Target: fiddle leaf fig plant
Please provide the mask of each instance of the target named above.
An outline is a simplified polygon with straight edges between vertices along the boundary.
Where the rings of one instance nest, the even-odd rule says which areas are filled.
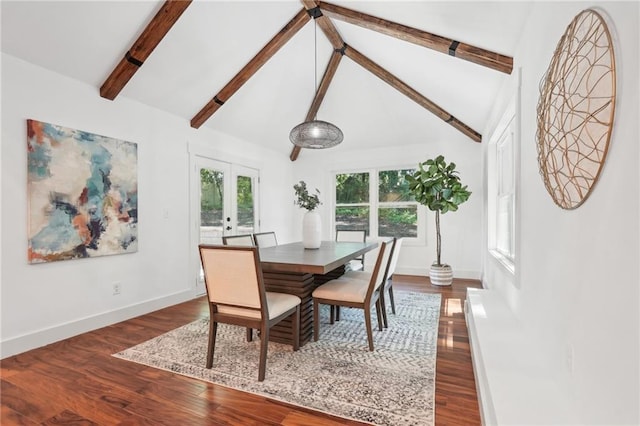
[[[435,212],[437,245],[436,243],[437,256],[435,265],[442,266],[441,259],[441,245],[440,214],[457,211],[459,206],[468,200],[471,194],[466,185],[462,185],[455,163],[447,163],[441,154],[434,159],[429,159],[419,165],[417,171],[407,175],[409,186],[416,201]]]

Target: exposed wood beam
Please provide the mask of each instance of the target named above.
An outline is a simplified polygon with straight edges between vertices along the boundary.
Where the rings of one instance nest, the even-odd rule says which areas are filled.
[[[330,42],[334,49],[339,49],[343,47],[344,41],[338,32],[333,23],[327,16],[321,16],[316,18],[316,22]],[[315,0],[301,0],[302,3],[307,10],[311,10],[318,7],[319,2]]]
[[[253,58],[206,104],[191,120],[191,127],[198,128],[205,122],[250,78],[311,19],[309,15],[305,9],[301,9]]]
[[[513,71],[513,58],[437,35],[424,31],[363,13],[327,2],[319,1],[319,6],[324,15],[372,30],[440,52],[509,74]]]
[[[146,27],[138,38],[100,88],[100,96],[107,99],[112,100],[117,96],[172,27],[191,3],[191,0],[167,0]]]
[[[315,118],[323,100],[331,82],[337,70],[339,64],[342,58],[342,54],[338,51],[334,51],[317,90],[310,108],[304,121],[309,121]],[[301,150],[299,146],[294,146],[290,155],[290,160],[295,162]]]
[[[463,133],[476,142],[481,142],[482,135],[477,132],[462,122],[442,108],[427,98],[422,95],[414,89],[355,49],[351,46],[347,46],[345,53],[349,58],[387,83],[411,99],[431,112],[438,117]]]

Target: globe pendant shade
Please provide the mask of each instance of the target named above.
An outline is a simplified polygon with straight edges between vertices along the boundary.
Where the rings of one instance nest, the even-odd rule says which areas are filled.
[[[314,120],[301,123],[293,128],[290,133],[290,140],[293,144],[302,148],[315,149],[320,149],[329,148],[337,145],[343,141],[343,134],[341,130],[333,124],[319,120]]]

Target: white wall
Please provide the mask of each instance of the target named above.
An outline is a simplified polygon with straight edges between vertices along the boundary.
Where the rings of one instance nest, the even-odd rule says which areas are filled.
[[[484,253],[485,285],[501,293],[523,325],[533,346],[537,347],[551,373],[566,391],[567,401],[582,424],[639,424],[640,376],[639,323],[639,259],[640,176],[638,171],[639,109],[639,2],[599,2],[598,10],[609,17],[609,27],[616,47],[617,95],[615,124],[606,162],[599,180],[587,201],[576,210],[568,211],[558,208],[547,193],[538,171],[536,144],[536,111],[540,81],[546,70],[558,41],[575,15],[594,3],[555,2],[551,3],[535,3],[515,56],[515,68],[522,68],[520,195],[518,258],[516,262],[519,278],[510,276],[488,254]],[[513,90],[513,80],[505,85],[502,95],[497,99],[493,122],[487,126],[486,134],[495,124]]]
[[[268,208],[288,204],[291,196],[288,188],[292,181],[291,166],[287,157],[248,143],[205,129],[195,130],[190,127],[188,121],[132,101],[121,95],[114,102],[99,98],[98,89],[3,54],[2,59],[2,105],[1,186],[2,190],[1,311],[1,357],[17,353],[191,298],[195,295],[194,273],[188,267],[196,249],[189,244],[189,149],[225,161],[243,160],[261,171],[263,229],[273,229],[289,238],[292,210]],[[35,119],[138,143],[139,219],[139,248],[138,253],[31,265],[27,264],[26,122],[28,118]],[[112,296],[113,281],[122,282],[122,295]],[[169,212],[166,219],[161,213],[164,208]]]
[[[294,181],[305,180],[311,189],[317,187],[321,192],[322,205],[319,211],[323,219],[323,238],[332,239],[336,236],[330,224],[332,215],[333,173],[337,171],[345,171],[366,168],[389,167],[417,167],[418,163],[442,154],[448,162],[455,162],[460,173],[463,183],[467,184],[472,194],[468,202],[462,205],[457,212],[441,215],[442,251],[442,259],[452,266],[455,277],[480,279],[481,265],[481,242],[483,189],[481,179],[481,146],[460,134],[447,141],[429,141],[426,137],[424,143],[408,146],[371,149],[364,151],[343,151],[337,156],[331,150],[321,151],[303,151],[294,165]],[[429,267],[435,260],[436,255],[435,242],[435,218],[434,213],[425,208],[426,220],[426,241],[416,245],[404,244],[398,262],[397,273],[427,276]],[[303,210],[298,209],[298,224],[302,221]],[[301,235],[301,224],[297,229],[299,238]],[[368,266],[374,264],[367,261]]]

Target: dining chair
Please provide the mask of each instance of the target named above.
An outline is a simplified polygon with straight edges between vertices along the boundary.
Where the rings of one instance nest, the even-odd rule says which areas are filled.
[[[314,341],[318,341],[320,328],[319,317],[319,305],[324,304],[339,307],[347,307],[363,309],[369,349],[370,351],[374,351],[371,317],[371,308],[375,305],[379,332],[383,330],[381,305],[379,296],[387,264],[393,249],[393,240],[382,241],[377,260],[369,280],[365,280],[344,276],[326,283],[315,289],[312,294],[313,300],[314,330]]]
[[[392,253],[388,260],[388,263],[384,266],[386,269],[384,275],[381,276],[381,281],[380,298],[382,313],[383,324],[385,328],[388,328],[388,321],[386,309],[386,299],[385,292],[388,291],[393,313],[395,315],[395,304],[393,295],[392,276],[394,274],[403,240],[403,238],[394,238]],[[342,275],[347,278],[358,279],[368,281],[373,273],[365,271],[350,271]],[[336,319],[339,319],[339,312],[336,308]]]
[[[275,232],[271,231],[271,232],[254,233],[253,238],[257,246],[263,248],[270,247],[278,245],[276,236]]]
[[[255,246],[255,241],[252,234],[242,234],[244,235],[226,236],[222,236],[222,241],[224,245],[233,246],[237,246],[250,247]],[[253,339],[253,331],[251,327],[247,327],[246,334],[246,338],[247,342],[251,342]]]
[[[255,244],[252,234],[245,234],[243,235],[227,236],[223,236],[222,240],[224,245],[235,246],[248,246],[246,247],[254,246]]]
[[[336,230],[336,236],[335,241],[340,242],[366,242],[366,230],[344,229],[342,230]],[[360,270],[364,270],[364,254],[350,261],[346,266],[346,270],[352,270],[356,271]]]
[[[393,290],[393,275],[394,275],[404,238],[396,238],[392,255],[390,259],[385,281],[381,293],[381,303],[384,327],[388,329],[388,321],[386,307],[386,293],[388,293],[392,312],[395,316],[396,313]]]
[[[206,368],[212,369],[218,323],[225,323],[259,330],[261,340],[258,377],[258,381],[263,381],[265,377],[269,332],[274,325],[287,318],[291,318],[292,328],[293,350],[298,351],[299,345],[300,308],[301,299],[294,295],[266,291],[257,247],[225,246],[200,244],[199,248],[202,265],[205,276],[205,285],[209,303],[210,317],[209,338],[206,362]]]

